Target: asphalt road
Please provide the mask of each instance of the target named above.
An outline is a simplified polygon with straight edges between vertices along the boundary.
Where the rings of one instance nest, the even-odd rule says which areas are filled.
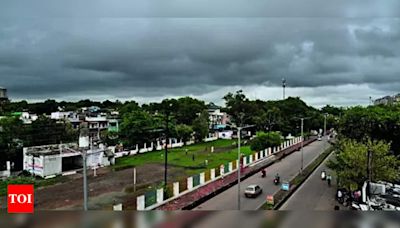
[[[266,202],[267,195],[274,194],[279,190],[280,186],[276,186],[272,183],[276,173],[279,173],[282,181],[289,180],[296,176],[299,172],[301,168],[301,151],[293,153],[280,161],[275,163],[267,168],[267,177],[261,179],[261,174],[257,174],[244,180],[241,184],[241,210],[256,210]],[[237,197],[238,192],[237,185],[235,185],[222,193],[212,198],[194,209],[195,210],[237,210],[238,206]],[[328,148],[329,144],[324,141],[317,141],[312,143],[304,148],[304,168],[309,164],[323,152],[324,148]],[[262,187],[263,193],[256,198],[249,199],[244,196],[244,191],[246,187],[253,184],[257,184]]]
[[[333,157],[334,153],[332,153],[311,175],[289,199],[283,204],[280,210],[310,211],[330,211],[334,210],[334,206],[338,205],[335,200],[336,186],[336,180],[333,172],[326,167],[327,161]],[[332,185],[333,186],[329,187],[326,181],[321,180],[321,172],[324,170],[332,175]]]

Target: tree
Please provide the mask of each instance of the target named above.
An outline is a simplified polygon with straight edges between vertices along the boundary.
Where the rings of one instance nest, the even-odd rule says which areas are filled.
[[[207,109],[207,108],[204,102],[190,97],[184,97],[177,100],[176,101],[176,106],[174,111],[173,112],[177,123],[179,124],[192,125],[194,120],[197,116],[198,114]]]
[[[119,134],[116,132],[103,131],[100,133],[100,137],[102,141],[103,142],[107,145],[110,146],[114,146],[118,144],[119,142]]]
[[[275,147],[281,145],[282,141],[282,137],[280,133],[276,132],[267,132],[269,133],[261,132],[257,132],[256,137],[250,141],[250,146],[253,151],[260,151],[266,149],[270,147]]]
[[[71,124],[63,122],[58,122],[45,116],[40,116],[37,120],[32,122],[32,124],[26,125],[23,126],[23,133],[20,138],[23,140],[24,146],[36,146],[54,144],[58,144],[62,142],[65,143],[77,141],[78,137],[78,132],[74,129],[73,129]]]
[[[400,154],[400,142],[398,139],[400,136],[400,106],[380,106],[358,107],[354,107],[345,111],[339,123],[339,133],[342,137],[353,139],[359,142],[365,142],[365,139],[371,138],[373,140],[383,140],[390,144],[392,149],[396,154]]]
[[[226,106],[226,111],[231,117],[231,121],[235,123],[238,126],[242,126],[247,125],[254,124],[254,117],[259,109],[255,102],[252,102],[244,95],[242,90],[238,90],[235,94],[231,93],[229,93],[222,98],[225,100]]]
[[[203,111],[193,122],[193,126],[192,126],[195,133],[195,137],[196,141],[201,141],[208,135],[209,131],[209,120],[207,111]]]
[[[177,137],[183,140],[183,141],[186,146],[186,142],[189,141],[190,138],[193,133],[193,128],[191,126],[183,124],[180,124],[176,126],[175,129]]]
[[[147,112],[139,109],[129,113],[125,113],[122,119],[120,132],[121,138],[126,146],[134,146],[138,144],[148,143],[154,141],[161,132],[156,130],[164,129],[163,128],[162,122],[160,118],[156,118]]]
[[[399,170],[400,162],[396,157],[389,152],[390,144],[383,141],[378,141],[366,140],[365,145],[354,140],[344,139],[338,143],[336,157],[328,162],[328,167],[336,172],[339,182],[339,186],[352,190],[359,189],[368,178],[367,170],[368,158],[368,151],[370,151],[371,157],[371,177],[372,181],[389,181],[389,182],[397,180],[400,176]]]
[[[18,151],[22,153],[21,143],[20,145],[19,141],[19,137],[22,132],[22,122],[18,118],[12,117],[8,117],[0,119],[0,166],[4,166],[7,161],[16,161]]]

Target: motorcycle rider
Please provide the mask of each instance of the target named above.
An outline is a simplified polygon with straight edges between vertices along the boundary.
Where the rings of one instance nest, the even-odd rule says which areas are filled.
[[[262,177],[265,177],[266,175],[266,169],[264,169],[260,172],[262,173]]]
[[[279,183],[280,181],[280,177],[278,173],[275,175],[275,183]]]

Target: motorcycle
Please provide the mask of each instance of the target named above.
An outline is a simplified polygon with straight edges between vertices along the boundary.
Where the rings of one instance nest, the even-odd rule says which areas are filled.
[[[323,171],[321,173],[321,178],[322,180],[326,180],[326,173],[327,172]]]
[[[280,178],[279,177],[275,177],[274,180],[274,184],[277,185],[280,183]]]
[[[261,177],[264,178],[266,177],[266,172],[267,171],[263,170],[261,172]]]

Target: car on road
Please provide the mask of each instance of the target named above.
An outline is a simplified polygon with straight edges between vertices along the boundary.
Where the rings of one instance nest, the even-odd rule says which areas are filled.
[[[244,193],[247,198],[254,198],[261,194],[262,192],[262,188],[260,186],[256,185],[251,185],[246,188],[245,193]]]

